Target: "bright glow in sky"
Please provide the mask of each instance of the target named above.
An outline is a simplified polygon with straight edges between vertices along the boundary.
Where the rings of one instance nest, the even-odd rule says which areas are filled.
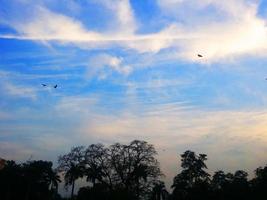
[[[25,160],[29,158],[56,160],[58,155],[69,151],[71,146],[98,143],[110,144],[116,142],[128,142],[134,139],[145,140],[155,145],[159,153],[159,159],[167,180],[171,180],[179,167],[179,155],[187,149],[208,154],[208,165],[211,171],[222,169],[226,171],[232,171],[241,168],[250,172],[267,161],[267,83],[265,79],[267,75],[267,3],[263,0],[141,0],[16,0],[0,0],[0,156],[8,159]],[[42,83],[49,85],[42,87]],[[198,54],[204,55],[201,59]],[[57,84],[57,89],[52,87]]]

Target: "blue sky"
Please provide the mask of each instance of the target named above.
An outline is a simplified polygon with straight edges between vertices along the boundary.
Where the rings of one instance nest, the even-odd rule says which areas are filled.
[[[8,159],[25,160],[29,158],[56,160],[58,155],[67,152],[73,145],[87,145],[98,142],[109,144],[116,142],[128,142],[134,139],[143,139],[154,144],[159,151],[159,160],[169,182],[179,168],[179,154],[188,149],[208,154],[210,171],[219,170],[231,171],[242,168],[251,172],[257,167],[266,163],[267,139],[267,115],[266,111],[267,95],[266,69],[267,59],[267,5],[265,0],[231,0],[227,1],[207,0],[200,1],[188,0],[144,0],[140,1],[118,0],[0,0],[0,156]],[[42,87],[42,82],[49,86]],[[204,55],[201,59],[198,54]],[[57,84],[58,88],[52,88]]]

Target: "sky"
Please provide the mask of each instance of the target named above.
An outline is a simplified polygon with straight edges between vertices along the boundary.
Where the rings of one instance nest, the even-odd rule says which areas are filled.
[[[72,146],[100,143],[108,145],[116,142],[127,143],[135,139],[144,140],[155,145],[162,170],[166,174],[165,181],[170,185],[174,176],[180,169],[180,154],[189,149],[199,153],[207,153],[209,171],[223,170],[229,172],[241,169],[248,171],[252,176],[254,169],[267,163],[267,80],[267,1],[263,0],[77,0],[0,0],[0,157],[22,161],[30,159],[42,159],[56,161],[58,156],[68,152]]]

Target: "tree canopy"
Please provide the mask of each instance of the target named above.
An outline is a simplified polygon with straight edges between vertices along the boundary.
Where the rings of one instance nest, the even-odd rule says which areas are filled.
[[[250,180],[248,178],[248,173],[243,170],[237,170],[232,173],[219,170],[210,175],[206,164],[207,158],[207,154],[198,154],[189,150],[180,155],[181,163],[180,170],[174,178],[171,190],[167,189],[162,179],[164,176],[160,169],[159,163],[156,158],[157,153],[153,145],[143,141],[135,140],[127,144],[122,144],[118,143],[108,146],[101,144],[92,144],[87,147],[83,146],[71,147],[70,152],[58,157],[58,164],[57,168],[53,168],[53,163],[49,161],[37,160],[24,162],[19,164],[11,160],[3,160],[0,170],[0,191],[1,199],[6,200],[55,200],[64,199],[58,193],[58,184],[62,181],[60,177],[64,177],[64,183],[66,188],[71,187],[71,195],[70,199],[81,200],[187,200],[203,199],[210,200],[216,199],[221,200],[234,200],[238,199],[247,200],[251,199],[260,200],[267,199],[267,166],[263,167],[258,167],[255,171],[255,177]],[[77,194],[75,194],[75,184],[78,179],[83,179],[88,184],[79,188]]]

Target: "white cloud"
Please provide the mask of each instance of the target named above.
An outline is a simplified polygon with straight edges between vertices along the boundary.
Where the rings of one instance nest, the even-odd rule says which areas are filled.
[[[158,0],[158,2],[163,11],[172,16],[185,22],[178,25],[175,20],[172,23],[177,32],[179,31],[185,34],[194,33],[194,38],[186,41],[181,45],[177,45],[183,50],[177,52],[176,56],[196,61],[196,53],[202,53],[206,57],[201,61],[208,62],[217,61],[224,58],[249,54],[266,54],[261,52],[266,52],[267,36],[267,32],[266,21],[257,16],[257,2],[255,1],[236,0],[222,1],[211,0],[197,1],[190,0],[186,1],[170,0]]]
[[[95,56],[94,56],[89,59],[89,63],[87,69],[87,77],[92,78],[90,77],[96,76],[98,75],[100,79],[103,79],[107,77],[108,75],[107,69],[106,71],[105,68],[108,68],[121,74],[126,75],[126,76],[130,74],[132,70],[132,67],[128,65],[123,64],[124,61],[123,58],[114,56],[107,54],[100,54]]]
[[[92,37],[92,41],[100,39],[100,35],[96,33],[88,31],[85,28],[80,22],[64,15],[54,13],[45,8],[41,7],[36,7],[35,14],[33,19],[25,23],[14,23],[14,28],[21,34],[22,38],[28,39],[39,40],[45,40],[43,41],[49,40],[70,41],[75,41],[77,42],[86,40],[90,41]]]
[[[5,83],[1,86],[4,88],[2,88],[8,95],[16,97],[27,98],[34,100],[36,100],[37,96],[37,92],[34,88],[26,86],[19,86],[9,83]]]
[[[249,54],[266,56],[267,34],[266,21],[257,15],[257,4],[255,1],[235,0],[223,1],[207,0],[199,2],[191,0],[187,1],[177,0],[160,0],[158,1],[163,13],[168,13],[168,16],[173,18],[168,24],[159,31],[154,33],[142,34],[137,33],[139,26],[135,19],[135,14],[128,0],[120,1],[114,1],[103,0],[99,2],[105,5],[113,14],[114,18],[109,21],[116,21],[116,26],[102,33],[89,30],[78,20],[61,14],[55,13],[43,7],[37,7],[32,17],[32,20],[14,23],[9,24],[18,31],[18,35],[1,35],[1,37],[7,38],[24,39],[42,41],[54,41],[59,43],[76,45],[82,48],[95,48],[120,46],[126,49],[132,49],[140,53],[148,52],[151,53],[157,53],[164,49],[173,49],[170,53],[173,59],[178,59],[180,58],[196,62],[212,62],[227,58]],[[200,53],[204,55],[204,59],[198,59],[196,55]]]
[[[124,36],[123,35],[129,36],[129,34],[132,35],[137,29],[138,28],[137,23],[134,16],[134,12],[132,8],[131,7],[129,0],[112,0],[114,1],[106,0],[96,0],[97,3],[100,3],[106,6],[107,8],[111,10],[114,16],[114,18],[110,21],[116,21],[114,29],[109,31],[112,32],[116,35]]]
[[[247,16],[251,14],[248,13],[254,13],[257,8],[258,0],[230,0],[226,1],[210,0],[194,1],[196,0],[157,0],[157,2],[159,6],[164,12],[168,12],[169,15],[174,15],[174,17],[185,17],[185,15],[189,16],[190,17],[198,17],[203,18],[203,16],[197,16],[198,12],[204,9],[210,9],[208,10],[210,11],[205,13],[206,16],[214,15],[227,17],[231,17],[242,18]],[[193,13],[188,13],[187,10],[192,10],[195,12]],[[189,18],[190,21],[192,19],[190,18]],[[184,20],[188,20],[189,19],[184,19]],[[240,13],[242,10],[242,14]],[[215,8],[213,9],[210,8]]]

